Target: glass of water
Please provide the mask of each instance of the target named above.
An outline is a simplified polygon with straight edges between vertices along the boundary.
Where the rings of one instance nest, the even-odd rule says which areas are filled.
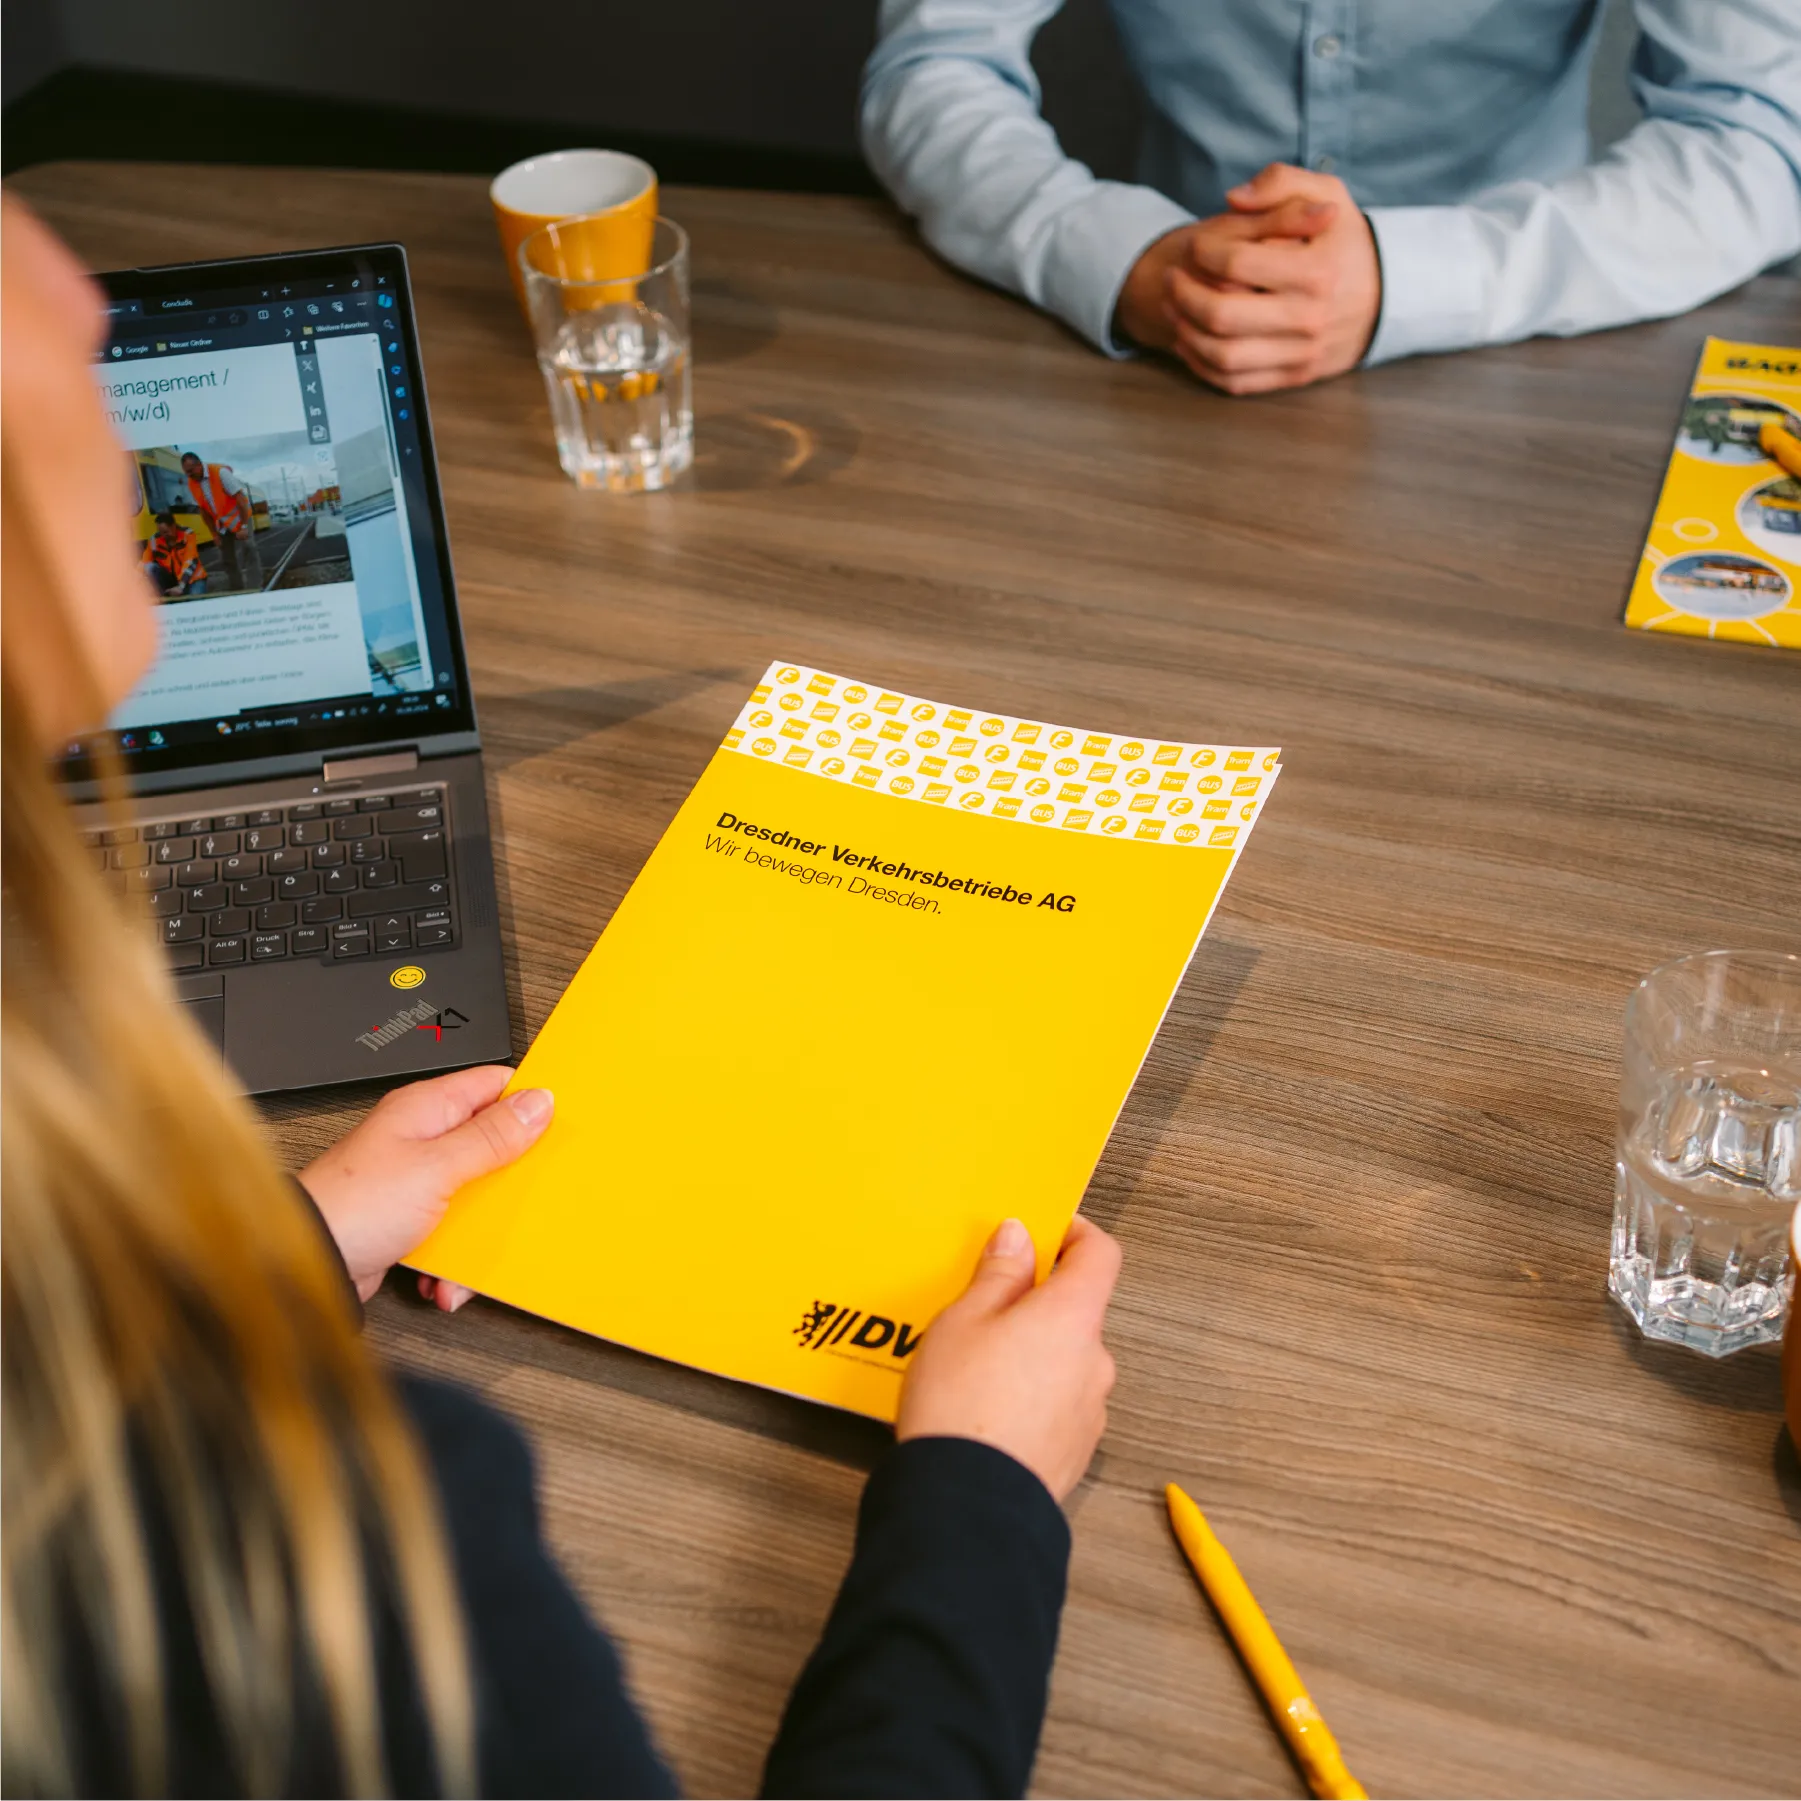
[[[1779,1338],[1796,1282],[1788,1251],[1789,1223],[1801,1198],[1801,954],[1714,951],[1667,964],[1642,981],[1627,1006],[1609,1289],[1649,1337],[1680,1343],[1716,1357]]]
[[[625,493],[667,487],[693,460],[688,239],[678,224],[657,218],[645,268],[620,268],[617,232],[601,229],[612,222],[574,217],[544,226],[522,241],[518,255],[562,468],[580,486]]]

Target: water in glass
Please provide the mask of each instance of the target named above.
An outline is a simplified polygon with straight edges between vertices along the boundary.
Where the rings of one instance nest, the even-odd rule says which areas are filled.
[[[1801,1071],[1706,1058],[1660,1072],[1643,1105],[1621,1116],[1610,1288],[1648,1336],[1679,1342],[1716,1356],[1779,1338],[1795,1279],[1787,1258],[1788,1225],[1801,1196]]]
[[[664,314],[640,303],[612,304],[570,314],[539,359],[547,384],[561,466],[579,485],[621,491],[661,489],[691,464],[693,451],[690,356],[686,338]]]

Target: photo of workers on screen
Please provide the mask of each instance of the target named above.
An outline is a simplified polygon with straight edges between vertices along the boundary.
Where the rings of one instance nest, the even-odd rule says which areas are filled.
[[[164,602],[345,582],[352,579],[337,474],[329,448],[313,445],[302,432],[216,442],[145,447],[132,452],[138,535],[146,574]]]

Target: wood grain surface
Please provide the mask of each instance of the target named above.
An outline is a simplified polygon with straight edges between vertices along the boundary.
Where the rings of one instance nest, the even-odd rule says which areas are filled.
[[[1127,1252],[1110,1334],[1121,1374],[1102,1454],[1075,1500],[1072,1588],[1036,1787],[1044,1795],[1304,1792],[1168,1535],[1158,1491],[1177,1478],[1209,1509],[1372,1794],[1789,1794],[1801,1778],[1801,1470],[1782,1428],[1775,1356],[1706,1360],[1644,1345],[1604,1293],[1622,1005],[1640,974],[1684,951],[1801,941],[1801,656],[1623,631],[1618,617],[1702,333],[1801,342],[1801,283],[1768,277],[1692,317],[1608,335],[1412,362],[1268,400],[1227,401],[1157,362],[1109,363],[1047,320],[940,267],[880,203],[673,189],[665,204],[694,236],[699,462],[679,492],[626,499],[577,492],[557,471],[541,383],[496,250],[482,183],[468,178],[61,165],[16,182],[95,266],[396,238],[409,247],[497,827],[518,1047],[538,1028],[768,660],[789,657],[957,702],[1123,732],[1284,745],[1286,772],[1125,1111],[1085,1203]],[[484,1303],[441,1319],[393,1288],[371,1309],[370,1337],[393,1360],[466,1380],[525,1422],[539,1447],[548,1530],[574,1581],[626,1649],[635,1686],[683,1780],[701,1794],[746,1791],[847,1556],[861,1474],[885,1440],[872,1426],[651,1361]],[[300,1096],[267,1108],[284,1156],[303,1160],[368,1106],[366,1091]]]

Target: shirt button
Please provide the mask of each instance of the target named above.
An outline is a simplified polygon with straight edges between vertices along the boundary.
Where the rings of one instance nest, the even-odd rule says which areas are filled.
[[[1336,166],[1334,157],[1329,153],[1322,153],[1315,156],[1313,160],[1313,168],[1320,173],[1330,174]]]
[[[1313,47],[1316,55],[1324,59],[1336,58],[1343,48],[1342,41],[1337,35],[1325,34],[1316,39]]]

